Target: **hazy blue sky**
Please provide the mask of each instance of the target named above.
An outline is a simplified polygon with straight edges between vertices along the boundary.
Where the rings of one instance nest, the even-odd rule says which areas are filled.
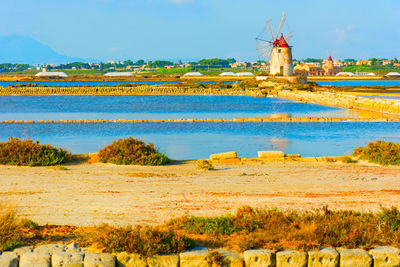
[[[234,57],[241,60],[251,60],[257,58],[254,39],[259,33],[270,16],[277,25],[283,11],[287,13],[287,29],[295,31],[292,42],[294,58],[325,57],[325,50],[336,51],[336,58],[400,57],[400,0],[336,0],[332,1],[318,0],[0,0],[0,35],[16,34],[29,36],[49,46],[59,53],[69,56],[104,60],[117,59],[196,59],[216,57]]]

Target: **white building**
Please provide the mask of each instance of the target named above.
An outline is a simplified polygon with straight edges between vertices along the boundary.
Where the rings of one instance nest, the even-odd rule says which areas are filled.
[[[224,72],[220,74],[218,75],[220,76],[237,76],[236,73],[230,72]]]
[[[391,78],[400,78],[400,73],[396,72],[391,72],[387,74],[384,76]]]
[[[135,76],[132,73],[128,72],[111,72],[104,74],[104,76],[109,77],[126,77]]]
[[[184,76],[189,77],[204,76],[202,73],[198,72],[189,72],[183,75]]]
[[[66,73],[62,72],[52,72],[42,71],[44,72],[40,72],[35,75],[37,77],[53,77],[64,78],[69,77]]]
[[[335,75],[337,76],[354,76],[354,73],[350,72],[340,72]]]
[[[236,76],[242,77],[246,77],[255,76],[253,73],[249,72],[238,72],[240,73],[236,73]]]

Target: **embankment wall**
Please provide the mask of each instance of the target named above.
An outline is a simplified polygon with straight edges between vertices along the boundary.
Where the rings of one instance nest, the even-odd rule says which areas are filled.
[[[250,118],[218,119],[165,119],[167,120],[161,119],[160,120],[154,119],[90,119],[66,120],[8,120],[0,121],[0,124],[7,123],[15,123],[19,124],[24,123],[199,123],[203,122],[212,123],[269,123],[273,122],[294,123],[325,122],[377,122],[396,121],[400,121],[400,118],[339,118],[317,117],[298,117],[294,118]]]
[[[204,88],[176,87],[178,86],[148,86],[126,87],[81,87],[78,86],[74,87],[0,87],[0,95],[194,95],[201,94],[224,95],[244,95],[248,93],[251,95],[251,92],[246,92],[239,88],[226,89]]]
[[[278,90],[277,95],[278,97],[302,102],[319,104],[324,105],[350,109],[357,109],[383,113],[395,115],[400,115],[400,100],[394,99],[372,98],[365,97],[346,94],[322,91],[320,92],[296,91],[286,90]]]
[[[35,247],[25,247],[19,248],[11,252],[5,252],[0,257],[0,266],[5,267],[23,267],[42,266],[51,267],[71,266],[90,267],[94,266],[111,267],[121,266],[150,267],[160,266],[171,267],[193,267],[197,266],[206,267],[213,266],[236,267],[257,267],[261,266],[276,267],[274,266],[282,267],[286,266],[297,267],[313,266],[326,267],[336,267],[341,266],[345,267],[356,266],[360,267],[385,266],[389,267],[394,266],[399,266],[400,262],[400,250],[393,247],[377,247],[368,251],[360,249],[326,248],[319,250],[304,252],[285,250],[277,252],[265,249],[260,249],[248,250],[241,254],[235,251],[231,251],[220,249],[214,250],[221,255],[220,263],[212,262],[208,256],[210,251],[208,248],[201,247],[197,247],[190,251],[183,252],[179,254],[161,255],[157,255],[146,258],[138,254],[125,252],[112,254],[91,252],[86,249],[81,249],[72,243],[67,246],[60,244],[55,244],[43,245]]]

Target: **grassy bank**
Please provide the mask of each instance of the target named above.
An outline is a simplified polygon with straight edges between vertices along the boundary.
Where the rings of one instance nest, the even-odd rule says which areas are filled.
[[[89,246],[98,248],[106,252],[135,252],[146,256],[165,253],[177,253],[197,245],[206,246],[210,248],[227,248],[242,251],[255,248],[264,248],[276,250],[283,249],[289,249],[306,250],[324,247],[369,248],[380,245],[400,246],[400,211],[396,208],[384,208],[378,213],[332,210],[327,207],[319,210],[309,211],[282,211],[275,208],[254,209],[244,205],[234,214],[212,217],[202,217],[188,216],[172,219],[162,225],[154,226],[115,227],[106,225],[95,227],[82,227],[49,225],[41,226],[29,221],[22,221],[15,215],[15,211],[8,209],[6,216],[0,217],[1,249],[6,250],[11,249],[17,245],[41,244],[59,241],[66,242],[76,241],[82,246]]]

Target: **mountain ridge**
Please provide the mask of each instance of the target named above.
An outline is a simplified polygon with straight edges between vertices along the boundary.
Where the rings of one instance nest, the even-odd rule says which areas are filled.
[[[17,35],[9,35],[5,36],[0,36],[0,63],[14,63],[37,64],[56,64],[80,61],[88,61],[81,58],[70,57],[60,54],[56,52],[49,46],[38,41],[33,38],[25,36]]]

